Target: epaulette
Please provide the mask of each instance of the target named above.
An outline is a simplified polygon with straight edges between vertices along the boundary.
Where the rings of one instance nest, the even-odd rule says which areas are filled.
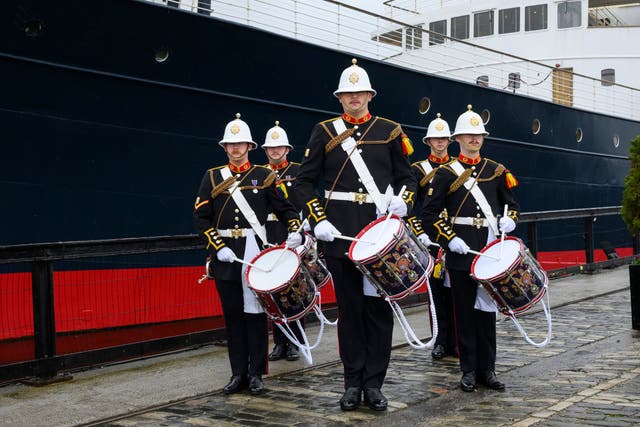
[[[272,185],[276,178],[276,176],[275,172],[270,170],[270,172],[268,176],[265,179],[263,183],[264,188],[265,187],[268,187]]]
[[[399,126],[399,124],[398,123],[394,121],[380,116],[376,116],[378,119],[387,121],[395,126]]]
[[[210,170],[210,178],[212,182],[211,198],[214,199],[220,194],[225,191],[234,183],[236,179],[234,175],[227,178],[218,185],[214,185],[212,175],[213,170]]]
[[[433,168],[430,172],[423,177],[419,182],[420,187],[425,187],[433,178],[438,168]]]
[[[459,175],[451,185],[449,189],[448,194],[451,194],[458,190],[467,180],[473,174],[474,170],[470,168],[464,171],[461,175]]]
[[[504,173],[506,169],[504,165],[498,163],[490,159],[486,158],[485,159],[486,161],[493,166],[495,166],[494,172],[493,173],[490,177],[486,178],[478,178],[478,182],[483,182],[490,181],[500,176]]]
[[[345,140],[350,137],[355,133],[355,126],[346,130],[340,134],[334,137],[326,144],[325,149],[325,153],[329,153],[331,151]]]
[[[332,118],[331,118],[323,121],[318,124],[320,124],[324,125],[326,123],[331,122],[340,118],[341,118],[341,116],[337,116]]]

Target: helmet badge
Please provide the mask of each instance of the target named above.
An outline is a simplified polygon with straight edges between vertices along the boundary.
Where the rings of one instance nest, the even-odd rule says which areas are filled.
[[[354,72],[350,74],[349,78],[349,82],[353,84],[356,84],[359,80],[359,75],[355,72]]]
[[[236,124],[235,124],[230,127],[230,132],[234,135],[238,134],[240,131],[240,127]]]

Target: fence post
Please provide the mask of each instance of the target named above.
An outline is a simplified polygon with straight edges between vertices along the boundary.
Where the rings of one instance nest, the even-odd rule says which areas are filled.
[[[53,271],[51,261],[34,261],[32,268],[32,295],[34,327],[35,358],[37,362],[34,372],[37,382],[41,379],[46,381],[56,376],[57,372],[55,368],[50,367],[46,359],[56,356],[56,343],[54,303]]]
[[[533,257],[537,259],[538,248],[537,243],[537,222],[533,221],[528,224],[527,240],[527,244],[529,251]]]
[[[593,228],[593,224],[596,218],[592,217],[585,218],[585,234],[584,236],[585,242],[586,262],[588,265],[594,263],[594,251]],[[590,270],[588,266],[586,270]]]

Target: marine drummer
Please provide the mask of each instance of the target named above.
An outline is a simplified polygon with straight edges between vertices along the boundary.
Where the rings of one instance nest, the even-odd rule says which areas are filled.
[[[262,147],[270,163],[264,165],[274,171],[279,191],[282,197],[286,197],[295,205],[294,191],[292,185],[296,178],[300,164],[286,159],[293,147],[289,142],[287,133],[280,125],[279,121],[275,121],[275,126],[267,131]],[[295,344],[289,341],[281,330],[274,324],[272,329],[273,333],[274,347],[269,356],[269,361],[276,361],[285,358],[289,361],[299,360],[298,352]],[[275,213],[270,213],[267,219],[266,227],[268,240],[272,243],[280,243],[287,239],[287,228],[280,223]],[[298,328],[291,328],[300,343],[304,342],[301,332]],[[296,205],[297,210],[301,208]]]
[[[454,325],[452,300],[450,287],[445,286],[445,273],[442,264],[436,264],[429,282],[436,314],[438,328],[438,332],[432,353],[432,358],[438,360],[448,355],[457,357],[456,341]],[[427,159],[413,163],[411,167],[418,182],[417,201],[417,206],[422,206],[428,188],[438,167],[449,162],[448,148],[451,135],[448,123],[441,118],[441,114],[437,113],[436,118],[430,122],[423,141],[430,149],[430,153]],[[412,230],[425,246],[429,246],[429,252],[434,259],[438,259],[439,248],[435,245],[431,246],[430,238],[422,226],[421,222],[417,216],[412,216],[407,221]],[[427,230],[431,233],[431,227]]]
[[[353,59],[351,66],[342,71],[338,88],[334,93],[342,106],[344,114],[316,124],[312,131],[295,184],[296,197],[305,207],[302,212],[308,217],[315,236],[325,242],[324,251],[328,267],[333,277],[339,313],[338,330],[340,355],[344,369],[344,393],[340,401],[341,410],[354,410],[360,405],[363,393],[365,401],[372,410],[387,410],[387,400],[381,391],[390,358],[393,323],[393,315],[389,304],[377,294],[371,285],[365,288],[363,276],[346,255],[350,242],[335,237],[342,235],[353,237],[372,221],[388,211],[403,217],[412,210],[416,185],[407,156],[411,147],[399,124],[387,119],[370,115],[368,104],[377,93],[371,86],[368,74]],[[324,194],[318,194],[316,190],[321,181]],[[402,194],[394,196],[403,185],[407,187]]]
[[[248,387],[250,394],[257,395],[264,392],[262,375],[266,373],[268,344],[267,317],[255,295],[248,289],[244,273],[247,267],[241,263],[251,261],[267,242],[265,223],[269,213],[274,211],[288,232],[287,246],[295,247],[301,244],[302,236],[296,232],[300,225],[298,212],[286,198],[279,197],[276,190],[276,174],[268,168],[251,164],[248,159],[249,151],[258,146],[253,140],[248,126],[237,113],[236,119],[226,125],[223,138],[219,143],[227,155],[229,163],[208,170],[204,173],[195,203],[194,222],[198,234],[202,236],[214,264],[213,270],[217,289],[221,300],[226,328],[228,350],[232,374],[230,381],[223,389],[224,394],[235,393]]]
[[[490,389],[503,391],[506,386],[497,379],[495,372],[496,348],[496,306],[489,298],[488,293],[469,276],[474,257],[468,250],[480,251],[490,242],[494,241],[502,232],[509,233],[515,229],[519,207],[511,191],[517,184],[516,179],[503,165],[479,155],[487,133],[481,118],[469,105],[468,110],[458,117],[453,136],[461,148],[458,158],[437,169],[427,193],[422,212],[422,223],[425,228],[430,227],[434,236],[446,249],[446,262],[451,281],[458,338],[460,364],[462,375],[460,386],[463,391],[470,392],[476,390],[476,380]],[[508,211],[507,216],[502,216],[506,203]],[[440,216],[445,208],[447,215]]]

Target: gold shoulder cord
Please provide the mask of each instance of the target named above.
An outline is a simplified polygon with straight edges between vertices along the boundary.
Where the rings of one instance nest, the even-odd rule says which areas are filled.
[[[498,164],[492,176],[488,178],[482,179],[478,178],[478,182],[481,182],[490,181],[502,175],[506,169],[504,165],[500,164]]]
[[[424,187],[431,181],[435,174],[438,168],[433,168],[432,171],[427,174],[421,179],[419,183],[420,187]]]

